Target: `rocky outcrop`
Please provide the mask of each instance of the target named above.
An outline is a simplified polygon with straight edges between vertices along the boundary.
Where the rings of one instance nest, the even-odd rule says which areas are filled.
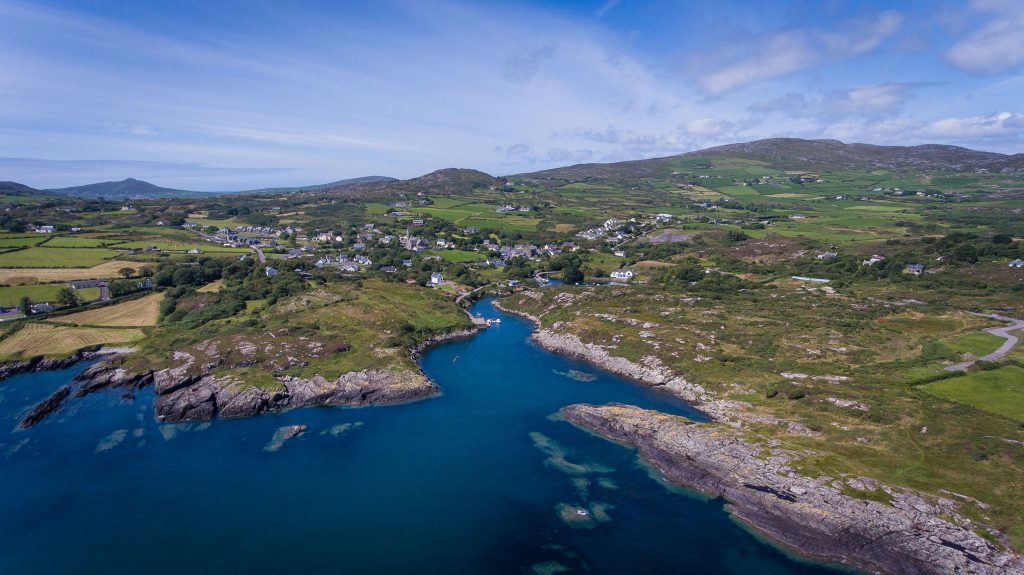
[[[154,373],[154,380],[163,384],[156,388],[158,395],[155,407],[158,420],[170,422],[208,420],[216,418],[238,418],[259,415],[270,411],[309,406],[352,406],[387,405],[412,401],[439,394],[439,389],[421,373],[375,370],[345,373],[332,381],[318,375],[308,379],[285,376],[276,378],[280,388],[268,388],[253,386],[232,376],[218,377],[210,375],[199,378],[186,376],[178,382],[163,372]]]
[[[411,348],[410,353],[414,359],[419,357],[423,352],[432,347],[446,342],[469,338],[478,334],[478,329],[474,329],[458,330],[433,336],[421,343]]]
[[[70,394],[71,389],[69,385],[64,385],[46,399],[35,406],[21,421],[19,427],[25,429],[34,426],[59,409],[64,401]]]
[[[114,358],[91,365],[75,378],[82,382],[75,396],[80,397],[108,388],[122,387],[127,388],[142,387],[152,382],[153,374],[151,370],[139,373],[127,370],[120,366],[119,358]]]
[[[22,361],[0,363],[0,380],[23,373],[63,369],[69,367],[83,360],[90,359],[102,354],[98,346],[81,350],[66,358],[46,358],[42,356],[38,356]]]
[[[674,395],[695,404],[704,404],[711,398],[705,389],[675,374],[655,356],[644,357],[641,363],[634,362],[622,357],[610,355],[605,348],[594,344],[584,343],[576,336],[568,333],[561,333],[548,329],[539,329],[530,338],[544,348],[550,351],[589,362],[606,370],[653,387],[662,387]]]
[[[779,543],[812,557],[900,575],[933,575],[955,573],[993,575],[1024,574],[1024,557],[990,543],[974,531],[983,528],[956,514],[956,503],[939,497],[928,500],[912,491],[883,488],[888,504],[843,493],[863,486],[830,479],[812,479],[799,475],[788,465],[797,454],[747,442],[738,431],[712,424],[697,424],[683,418],[624,405],[603,406],[573,405],[561,410],[566,419],[579,427],[637,449],[642,457],[673,481],[727,501],[729,511],[740,520]]]

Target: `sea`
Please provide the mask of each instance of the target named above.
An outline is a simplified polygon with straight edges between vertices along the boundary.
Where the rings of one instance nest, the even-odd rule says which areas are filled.
[[[154,418],[152,390],[144,389],[128,400],[119,389],[68,401],[63,409],[31,430],[16,429],[24,413],[86,367],[19,375],[0,382],[0,574],[393,574],[519,574],[523,573],[808,575],[847,572],[796,557],[766,542],[730,518],[723,502],[669,484],[628,448],[600,439],[560,419],[559,408],[574,403],[625,403],[704,420],[703,414],[679,400],[577,361],[552,354],[529,342],[530,323],[499,311],[485,297],[470,310],[501,322],[473,337],[433,347],[420,358],[423,371],[443,390],[440,396],[404,405],[360,408],[304,408],[249,419],[163,425]],[[273,441],[279,427],[302,424],[307,432],[282,443]]]

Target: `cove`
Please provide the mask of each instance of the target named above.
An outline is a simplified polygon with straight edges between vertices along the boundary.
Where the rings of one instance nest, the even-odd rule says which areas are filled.
[[[550,416],[567,404],[622,402],[698,418],[702,415],[679,401],[584,364],[546,352],[528,341],[532,326],[525,320],[496,311],[486,298],[470,310],[502,322],[472,338],[434,347],[421,358],[422,369],[444,392],[439,398],[394,407],[355,409],[316,408],[207,424],[160,425],[153,417],[152,392],[144,391],[131,401],[107,391],[74,402],[42,424],[27,431],[14,431],[23,412],[86,367],[19,375],[0,383],[0,573],[447,573],[650,573],[812,575],[839,571],[795,559],[762,542],[728,518],[720,501],[706,500],[659,483],[628,449],[592,436]],[[306,424],[309,431],[272,452],[264,449],[279,426]]]

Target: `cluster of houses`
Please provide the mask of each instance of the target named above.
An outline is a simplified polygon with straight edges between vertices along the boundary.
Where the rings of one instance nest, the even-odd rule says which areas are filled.
[[[600,226],[582,231],[576,234],[579,237],[589,240],[597,240],[608,237],[610,234],[613,238],[616,236],[622,236],[621,232],[617,231],[623,227],[625,223],[613,217],[608,219]]]
[[[496,209],[495,212],[504,214],[508,213],[517,212],[527,212],[531,211],[531,208],[525,206],[510,204],[506,204]]]

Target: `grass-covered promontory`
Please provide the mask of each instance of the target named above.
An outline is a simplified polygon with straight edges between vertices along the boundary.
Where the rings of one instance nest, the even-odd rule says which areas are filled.
[[[557,286],[504,297],[501,305],[539,318],[542,328],[557,334],[570,334],[613,355],[640,364],[658,363],[709,392],[710,400],[730,402],[725,410],[742,415],[735,420],[747,431],[803,454],[797,469],[812,477],[869,477],[891,485],[911,488],[962,503],[962,512],[1007,534],[1018,549],[1024,547],[1024,504],[1018,495],[1024,486],[1024,420],[1014,407],[1024,402],[1024,383],[1012,358],[1003,359],[1005,366],[988,372],[994,365],[973,367],[969,376],[953,378],[943,367],[964,359],[964,353],[989,353],[1003,340],[977,337],[996,321],[957,309],[921,292],[918,300],[874,291],[809,289],[786,282],[744,284],[733,289],[710,290],[697,284],[600,287]]]
[[[308,280],[288,271],[268,279],[259,267],[247,262],[235,262],[224,268],[219,291],[195,289],[211,276],[195,275],[196,284],[182,284],[167,291],[159,323],[138,346],[138,352],[125,358],[125,367],[139,371],[169,367],[176,351],[185,351],[200,359],[196,366],[213,362],[218,375],[236,374],[242,382],[267,389],[279,386],[274,377],[288,375],[305,378],[317,375],[330,379],[345,373],[367,369],[409,371],[418,369],[408,350],[432,337],[471,327],[468,318],[459,307],[436,292],[414,285],[370,279],[327,281]]]

